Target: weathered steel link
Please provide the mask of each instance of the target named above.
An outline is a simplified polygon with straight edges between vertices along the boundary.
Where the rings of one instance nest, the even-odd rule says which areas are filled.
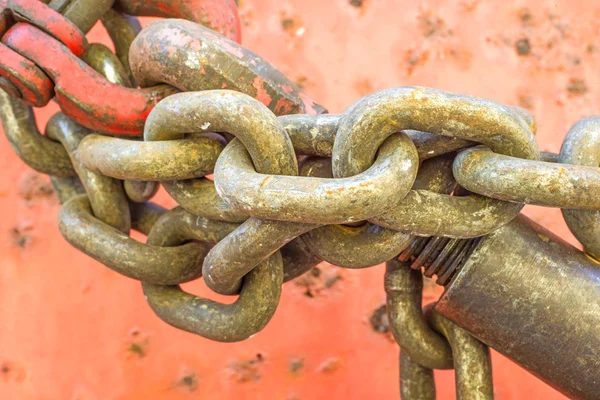
[[[159,218],[167,212],[168,210],[159,205],[151,202],[147,202],[145,203],[130,203],[130,209],[132,229],[133,229],[145,235],[148,235],[152,228]]]
[[[326,157],[331,157],[336,134],[342,115],[334,114],[309,115],[304,114],[293,114],[279,117],[287,132],[298,154]],[[421,161],[475,145],[476,143],[458,138],[406,129],[404,133],[413,141],[417,149]]]
[[[528,160],[497,154],[485,149],[470,149],[460,153],[456,160],[453,171],[457,181],[461,186],[472,192],[489,197],[509,201],[552,207],[557,207],[569,209],[579,209],[600,210],[600,168]]]
[[[341,225],[329,225],[314,229],[302,236],[313,254],[322,259],[335,265],[350,268],[361,268],[376,265],[391,259],[403,251],[413,238],[410,234],[381,227],[371,223],[356,227]],[[441,193],[451,193],[455,183],[451,171],[454,155],[450,154],[425,161],[421,166],[412,190],[425,189]],[[326,161],[321,161],[316,171],[307,171],[311,173],[318,173],[322,171],[331,174],[331,159],[319,159]]]
[[[468,238],[481,236],[491,232],[511,221],[523,209],[523,204],[506,202],[477,195],[463,196],[452,196],[436,193],[426,190],[413,190],[402,201],[389,211],[369,220],[376,224],[391,229],[405,231],[421,236],[439,236],[459,238]]]
[[[595,116],[585,118],[576,123],[567,134],[562,146],[560,154],[560,163],[572,164],[590,167],[595,167],[595,171],[599,171],[600,161],[600,117]],[[586,251],[592,255],[596,260],[600,260],[600,211],[562,209],[563,216],[569,228],[574,235],[583,245]],[[600,204],[597,196],[593,201],[597,204]],[[574,196],[583,195],[580,193],[573,193]],[[597,173],[592,176],[598,176]]]
[[[87,33],[104,14],[110,10],[115,0],[52,0],[46,4],[48,4],[48,6],[61,14],[68,19],[82,31],[82,32]]]
[[[132,87],[132,83],[129,78],[128,73],[121,63],[118,57],[111,51],[106,46],[91,44],[82,58],[85,62],[102,75],[110,82],[121,86]],[[134,202],[140,203],[144,203],[151,199],[158,190],[159,186],[158,182],[144,182],[138,181],[126,180],[123,184],[126,196]],[[123,155],[123,148],[119,147],[118,150],[113,147],[114,154],[119,154]],[[81,148],[81,142],[78,149],[81,162],[86,158],[82,155]],[[104,175],[111,175],[104,173]]]
[[[412,236],[406,233],[384,228],[374,224],[367,223],[357,227],[342,225],[329,225],[314,229],[301,237],[308,245],[314,255],[332,264],[347,268],[365,268],[380,264],[400,253],[412,241]]]
[[[390,326],[394,337],[401,347],[413,361],[428,368],[449,369],[453,367],[452,349],[444,338],[430,328],[423,314],[422,307],[422,296],[423,278],[420,272],[412,269],[406,264],[394,259],[387,262],[386,266],[385,285],[384,285],[387,295],[387,308],[390,321]]]
[[[346,110],[340,122],[333,149],[333,172],[336,177],[350,176],[363,171],[372,163],[377,149],[386,137],[402,129],[410,129],[441,134],[486,144],[493,150],[510,155],[537,160],[539,155],[533,134],[521,115],[510,108],[486,100],[425,88],[407,87],[376,92],[361,99]],[[375,223],[393,229],[408,231],[422,235],[465,237],[481,236],[507,223],[516,216],[522,207],[511,203],[471,196],[466,198],[451,198],[442,194],[410,192],[402,204],[421,205],[424,214],[416,213],[417,217],[433,211],[428,219],[435,223],[417,227],[411,216],[403,207],[394,207],[392,213],[371,220]]]
[[[52,185],[61,205],[68,201],[69,199],[78,195],[85,195],[86,193],[85,189],[77,175],[69,177],[64,177],[50,176],[50,180]]]
[[[166,286],[154,285],[144,282],[143,287],[147,301],[156,314],[164,321],[180,329],[200,335],[213,340],[225,342],[232,342],[246,339],[263,329],[273,316],[279,302],[283,280],[282,258],[280,253],[276,252],[251,271],[244,277],[239,297],[233,304],[224,304],[205,299],[186,293],[178,286]]]
[[[161,182],[162,186],[181,207],[196,215],[212,219],[216,219],[231,222],[242,222],[248,219],[247,215],[235,209],[218,195],[213,181],[205,178],[170,181],[165,181]]]
[[[0,89],[0,117],[5,135],[16,154],[29,166],[37,171],[54,176],[63,177],[74,176],[75,172],[68,154],[61,144],[46,137],[39,132],[32,109],[20,100],[13,98]]]
[[[196,216],[177,206],[163,215],[159,218],[148,235],[147,244],[154,246],[178,246],[193,239],[201,242],[210,243],[217,243],[237,228],[240,224],[212,220]]]
[[[114,138],[100,135],[92,134],[84,139],[79,148],[80,157],[84,165],[91,170],[114,178],[147,181],[181,180],[204,176],[213,172],[216,161],[224,146],[218,139],[204,135],[190,135],[184,139],[148,142]]]
[[[80,142],[90,131],[60,113],[56,113],[49,121],[46,127],[46,136],[62,143],[70,157],[77,174],[86,190],[95,217],[101,221],[128,235],[131,225],[131,221],[127,199],[124,192],[122,182],[101,174],[91,171],[82,165],[77,149]]]
[[[296,222],[323,224],[345,223],[364,220],[382,213],[392,205],[404,198],[412,186],[416,176],[418,165],[418,157],[416,149],[408,137],[400,132],[386,139],[379,150],[378,156],[373,165],[366,171],[353,177],[334,179],[322,179],[311,177],[295,177],[257,173],[247,152],[241,143],[231,142],[219,157],[215,169],[215,182],[217,190],[221,197],[237,209],[254,217]]]
[[[229,90],[215,90],[202,92],[183,93],[172,96],[159,104],[150,114],[145,127],[144,138],[149,141],[158,140],[181,139],[185,133],[226,132],[237,137],[228,146],[234,145],[239,140],[247,149],[257,170],[262,173],[298,175],[297,162],[292,144],[284,129],[273,113],[263,104],[247,95]],[[251,218],[213,248],[204,262],[203,275],[208,287],[222,294],[234,294],[239,291],[240,279],[260,262],[298,235],[314,227],[307,224],[293,224],[274,221],[265,221]],[[256,241],[269,243],[269,246],[255,246]],[[242,233],[245,237],[246,247],[239,239]],[[245,235],[252,230],[253,235]]]
[[[318,226],[314,224],[291,223],[280,221],[273,221],[250,218],[229,235],[212,248],[204,261],[203,268],[203,275],[206,283],[211,289],[220,294],[229,295],[238,293],[242,278],[257,265],[286,244],[295,238]]]
[[[436,395],[435,383],[432,369],[423,366],[413,361],[404,350],[400,349],[400,394],[402,400],[436,400]]]
[[[127,198],[133,202],[138,203],[144,203],[148,201],[158,192],[159,188],[158,182],[146,181],[139,181],[127,180],[123,182],[123,187]]]
[[[160,141],[184,138],[187,133],[226,132],[233,135],[243,143],[256,167],[262,173],[277,173],[285,175],[298,175],[298,169],[293,146],[287,134],[274,114],[260,102],[245,94],[229,90],[207,90],[209,91],[180,93],[170,96],[159,103],[151,112],[144,127],[144,140],[149,141]]]
[[[167,83],[184,91],[194,91],[218,89],[227,89],[239,91],[255,98],[267,106],[277,115],[303,112],[314,113],[325,111],[322,107],[317,105],[300,92],[296,85],[264,60],[238,44],[202,26],[183,20],[164,20],[154,22],[147,26],[133,42],[130,51],[133,74],[142,87],[163,83]]]
[[[280,250],[282,256],[284,268],[284,275],[283,279],[284,283],[296,278],[304,274],[323,261],[320,258],[313,254],[301,237],[299,237],[284,245]]]
[[[69,243],[86,254],[119,273],[135,279],[162,284],[176,284],[195,279],[201,275],[201,263],[208,251],[207,246],[197,243],[189,243],[174,247],[159,247],[146,245],[138,242],[128,236],[95,218],[92,213],[90,203],[86,196],[78,196],[71,199],[64,204],[59,214],[59,229],[61,233]]]
[[[82,56],[82,60],[88,64],[89,66],[102,75],[110,82],[125,87],[133,87],[132,83],[125,68],[118,57],[107,47],[101,44],[94,43],[89,45],[86,51]]]
[[[487,346],[479,341],[466,331],[431,308],[429,308],[425,313],[427,319],[434,329],[444,335],[449,342],[452,349],[452,354],[454,363],[456,387],[456,396],[457,400],[494,400],[491,360],[489,350]]]
[[[129,50],[132,42],[142,29],[138,19],[118,11],[112,9],[103,15],[101,21],[111,39],[115,48],[115,52],[127,74],[132,85],[135,86],[135,80],[131,71],[129,59]]]

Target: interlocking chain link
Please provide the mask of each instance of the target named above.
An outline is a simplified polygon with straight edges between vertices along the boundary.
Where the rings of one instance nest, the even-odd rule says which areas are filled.
[[[418,87],[390,89],[367,95],[338,115],[330,115],[270,64],[240,45],[240,23],[233,0],[154,1],[104,0],[0,0],[0,88],[0,116],[8,142],[25,164],[50,176],[63,206],[59,215],[59,230],[69,243],[118,273],[141,281],[148,304],[161,319],[175,327],[218,341],[240,341],[264,329],[277,308],[283,283],[300,276],[323,260],[347,268],[364,268],[386,262],[385,288],[392,331],[401,348],[401,396],[406,399],[435,399],[432,368],[456,369],[457,399],[493,399],[490,358],[487,347],[435,311],[434,305],[421,309],[423,277],[397,256],[455,243],[463,254],[477,241],[459,241],[489,234],[514,219],[526,203],[562,208],[566,222],[593,260],[600,260],[600,117],[588,117],[577,123],[566,137],[560,155],[540,154],[534,139],[535,121],[527,111],[474,97]],[[226,305],[189,294],[176,285],[202,277],[216,293],[238,296],[236,301]],[[40,134],[30,106],[43,106],[53,98],[61,108]],[[115,45],[115,54],[103,45],[86,43],[85,33],[100,19]],[[168,211],[149,201],[161,184],[180,206]],[[452,269],[427,264],[424,274],[446,282]],[[127,14],[185,19],[155,21],[142,31],[137,20]],[[144,244],[129,236],[131,227],[148,236]],[[413,240],[419,236],[436,236],[430,240]]]

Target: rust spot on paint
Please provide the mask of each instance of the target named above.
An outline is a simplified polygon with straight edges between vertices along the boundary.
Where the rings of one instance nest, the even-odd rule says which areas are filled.
[[[260,371],[260,367],[264,360],[262,353],[257,353],[255,357],[249,360],[241,361],[237,361],[231,364],[229,367],[233,374],[233,378],[240,383],[256,382],[260,380],[262,376]]]
[[[148,353],[149,341],[149,337],[141,337],[139,330],[134,328],[129,333],[132,339],[127,345],[126,353],[128,358],[135,357],[133,358],[141,359],[145,357]]]
[[[523,26],[528,26],[532,25],[533,19],[533,15],[529,9],[527,8],[522,8],[518,10],[517,15],[518,13],[518,18],[520,19]]]
[[[54,197],[54,190],[47,177],[35,172],[28,172],[22,180],[19,189],[19,193],[24,200],[30,205],[37,200],[46,199]]]
[[[295,375],[299,374],[299,373],[304,367],[304,358],[298,357],[292,357],[291,359],[290,357],[288,364],[288,368],[289,372]]]
[[[581,96],[585,94],[588,90],[588,88],[583,79],[579,78],[571,78],[567,87],[567,90],[571,96]]]
[[[18,383],[24,381],[26,376],[25,369],[20,365],[14,362],[4,361],[0,366],[0,376],[5,383],[10,381]]]
[[[405,54],[404,61],[406,65],[406,72],[407,76],[412,75],[416,68],[421,67],[425,65],[429,59],[429,51],[424,50],[420,49],[409,49]]]
[[[390,332],[390,328],[386,305],[384,304],[375,309],[369,320],[371,327],[375,332],[380,333],[386,333]]]
[[[528,38],[522,38],[517,41],[515,45],[515,49],[518,55],[521,56],[526,56],[530,54],[531,50],[531,46],[530,42]]]
[[[267,92],[264,86],[265,84],[264,80],[259,76],[256,76],[253,82],[252,86],[256,89],[256,93],[255,98],[262,103],[267,106],[269,106],[272,100],[272,98]]]
[[[173,385],[174,388],[182,388],[190,392],[194,391],[198,388],[200,379],[198,375],[193,371],[185,371],[182,377],[176,381]]]
[[[293,281],[296,285],[304,288],[304,296],[311,298],[314,298],[320,295],[326,290],[335,286],[337,282],[343,280],[343,278],[338,268],[334,267],[324,263],[314,268],[307,273],[298,278]]]
[[[15,245],[21,248],[24,248],[32,244],[33,238],[30,232],[33,228],[30,226],[14,226],[10,232],[11,242]]]
[[[452,31],[448,29],[444,21],[439,17],[430,12],[424,12],[418,17],[418,21],[419,27],[423,35],[428,38],[439,36],[444,37],[452,35]]]

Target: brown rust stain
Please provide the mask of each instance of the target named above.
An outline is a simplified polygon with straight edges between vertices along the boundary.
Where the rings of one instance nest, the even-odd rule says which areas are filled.
[[[260,366],[265,362],[264,357],[261,353],[257,353],[254,358],[248,360],[238,361],[231,363],[229,367],[232,373],[232,378],[239,383],[257,382],[261,379],[262,375],[260,370]]]
[[[575,97],[576,96],[581,96],[588,92],[588,88],[583,78],[571,78],[567,86],[567,90],[571,96]]]
[[[314,298],[322,295],[325,290],[330,289],[336,285],[339,281],[343,280],[340,270],[327,264],[321,264],[293,281],[294,284],[304,289],[304,296],[310,298]]]

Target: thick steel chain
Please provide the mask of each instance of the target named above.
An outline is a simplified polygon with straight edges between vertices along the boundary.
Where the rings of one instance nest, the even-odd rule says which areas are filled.
[[[458,399],[493,399],[489,352],[486,346],[430,307],[421,308],[422,275],[407,264],[411,255],[452,248],[462,257],[478,240],[512,221],[526,203],[561,208],[568,225],[593,260],[600,260],[600,117],[588,117],[577,123],[566,137],[560,156],[539,153],[534,136],[535,122],[527,111],[474,97],[418,87],[393,88],[365,96],[339,115],[328,114],[271,65],[240,45],[240,23],[233,0],[156,1],[102,0],[0,0],[0,116],[8,142],[26,165],[50,176],[63,205],[59,217],[59,230],[70,244],[117,272],[141,281],[148,304],[162,320],[176,327],[218,341],[240,341],[257,333],[269,322],[277,307],[283,283],[299,276],[323,260],[347,268],[364,268],[386,262],[385,290],[392,331],[401,348],[401,396],[406,399],[435,399],[432,368],[455,368]],[[183,292],[177,285],[201,277],[216,293],[239,296],[233,304],[221,304]],[[455,258],[449,257],[444,265],[429,265],[419,258],[412,264],[444,284],[453,276]],[[44,136],[39,132],[30,106],[43,106],[53,98],[62,109],[47,124]],[[100,19],[115,44],[115,53],[100,45],[87,43],[85,33]],[[160,183],[180,206],[168,211],[150,202]],[[136,19],[127,14],[188,19],[155,21],[142,31]],[[146,244],[129,237],[131,227],[148,236]]]

